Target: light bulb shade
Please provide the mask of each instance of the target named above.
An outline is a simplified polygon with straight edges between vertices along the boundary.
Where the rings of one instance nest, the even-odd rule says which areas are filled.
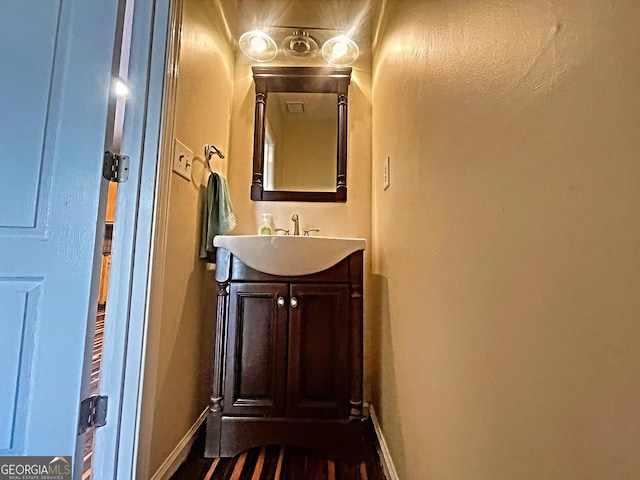
[[[264,62],[272,60],[276,57],[277,51],[277,46],[274,40],[267,34],[258,30],[254,30],[243,33],[239,40],[239,45],[242,52],[250,59],[260,62]]]
[[[327,62],[333,65],[340,66],[345,66],[354,62],[359,57],[359,49],[356,43],[348,37],[343,35],[339,35],[328,40],[323,44],[322,51],[322,55]]]
[[[285,54],[301,57],[310,57],[316,55],[320,49],[318,41],[304,30],[296,30],[293,34],[286,37],[282,43],[282,47]]]

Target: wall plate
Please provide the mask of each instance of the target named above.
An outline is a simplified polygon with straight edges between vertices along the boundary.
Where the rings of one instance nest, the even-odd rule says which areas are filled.
[[[191,174],[193,162],[193,152],[186,147],[186,146],[176,139],[175,138],[174,145],[173,160],[172,171],[189,181],[191,181]]]

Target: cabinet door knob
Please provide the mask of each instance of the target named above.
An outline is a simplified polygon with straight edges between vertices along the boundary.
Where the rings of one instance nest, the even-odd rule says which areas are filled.
[[[290,301],[290,304],[292,308],[296,308],[298,305],[298,301],[296,297],[292,297]]]
[[[278,307],[283,307],[285,305],[285,301],[284,297],[280,296],[277,299],[277,303]]]

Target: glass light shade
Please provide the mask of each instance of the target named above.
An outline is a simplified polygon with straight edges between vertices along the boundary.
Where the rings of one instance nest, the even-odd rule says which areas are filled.
[[[303,57],[310,57],[315,55],[320,49],[319,45],[316,39],[303,30],[296,30],[293,34],[286,37],[282,43],[282,47],[284,52],[289,55]]]
[[[243,33],[239,40],[239,45],[242,52],[250,59],[260,62],[264,62],[272,60],[276,57],[277,51],[277,46],[274,40],[267,34],[258,30],[254,30]]]
[[[359,57],[359,48],[355,42],[346,36],[340,35],[327,40],[322,47],[322,54],[325,60],[332,65],[343,66],[353,63]]]

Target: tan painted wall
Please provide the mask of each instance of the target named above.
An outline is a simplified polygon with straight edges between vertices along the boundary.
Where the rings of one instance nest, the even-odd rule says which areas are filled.
[[[228,153],[229,127],[233,81],[233,56],[224,27],[223,17],[213,3],[196,0],[184,0],[182,31],[176,99],[175,137],[193,151],[195,158],[191,182],[175,174],[170,174],[167,229],[157,235],[166,235],[164,250],[155,252],[154,269],[164,269],[162,290],[152,297],[142,413],[141,441],[138,468],[138,478],[151,478],[208,405],[211,386],[211,358],[215,303],[214,272],[205,270],[206,264],[198,258],[200,237],[201,205],[208,175],[203,159],[204,144],[213,143],[224,152]],[[211,163],[215,170],[226,174],[226,162],[214,156]]]
[[[507,0],[496,2],[388,0],[377,40],[373,81],[374,261],[381,316],[375,326],[379,364],[375,366],[374,401],[402,480],[640,479],[640,294],[640,160],[640,28],[640,4],[633,2]],[[391,155],[391,188],[385,192],[380,185],[384,156]]]

